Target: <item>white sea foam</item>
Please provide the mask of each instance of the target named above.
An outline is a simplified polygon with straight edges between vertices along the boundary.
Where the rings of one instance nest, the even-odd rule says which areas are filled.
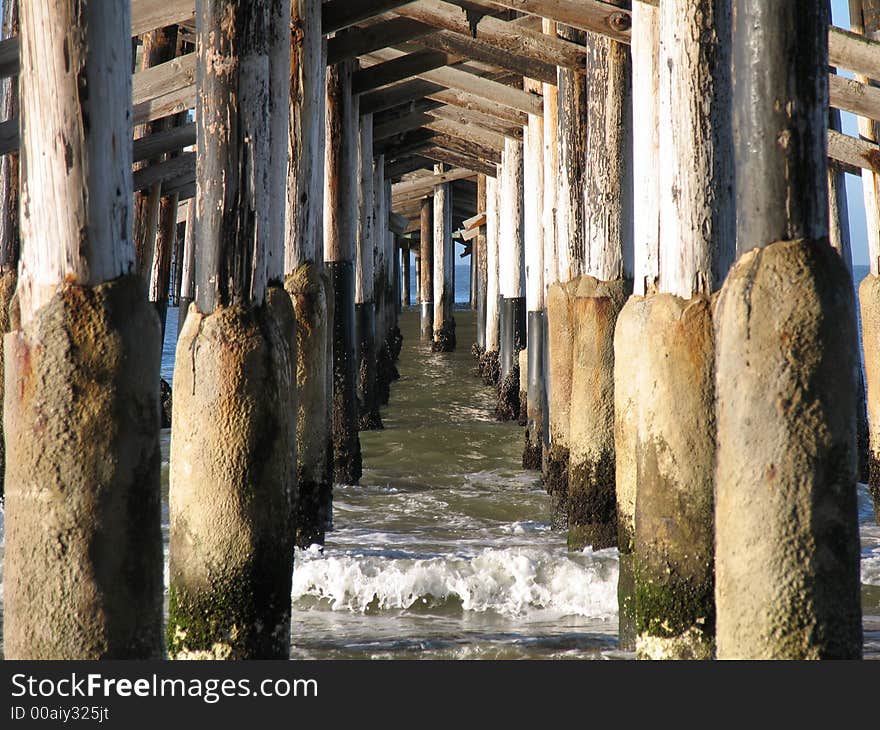
[[[454,557],[423,559],[391,559],[360,555],[353,551],[340,554],[298,552],[293,579],[293,600],[300,601],[307,598],[318,599],[334,610],[358,612],[412,608],[418,604],[442,604],[454,601],[460,602],[462,610],[480,612],[492,611],[503,615],[526,618],[551,612],[557,615],[572,615],[603,619],[613,619],[617,613],[617,563],[615,551],[586,552],[572,556],[563,552],[524,548],[487,549],[472,558]]]
[[[873,549],[862,551],[861,568],[861,583],[865,585],[880,586],[880,546]]]

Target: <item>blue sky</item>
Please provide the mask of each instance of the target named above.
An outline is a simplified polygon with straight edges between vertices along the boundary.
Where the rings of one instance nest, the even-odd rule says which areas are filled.
[[[862,193],[861,179],[851,175],[846,175],[847,194],[853,255],[853,264],[858,265],[867,265],[868,261],[867,248],[867,236],[864,203]],[[849,28],[849,12],[847,0],[832,0],[832,9],[833,23],[839,27]],[[847,134],[858,136],[857,124],[854,116],[847,113],[842,113],[842,130]]]

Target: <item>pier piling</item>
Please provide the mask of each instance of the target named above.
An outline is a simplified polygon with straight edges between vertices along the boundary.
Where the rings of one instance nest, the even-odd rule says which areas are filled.
[[[175,368],[170,477],[170,586],[167,649],[171,658],[248,659],[289,657],[296,465],[296,317],[289,296],[278,286],[284,273],[283,250],[282,225],[272,224],[271,216],[283,216],[284,178],[272,166],[286,163],[285,155],[272,156],[274,134],[288,135],[287,125],[270,124],[270,98],[289,99],[290,38],[286,30],[291,4],[269,0],[245,3],[240,0],[207,0],[199,5],[197,27],[204,41],[199,45],[196,109],[198,148],[196,208],[196,296],[178,340],[177,361],[188,366]]]
[[[827,160],[828,18],[825,0],[808,0],[795,5],[764,0],[733,0],[734,121],[736,132],[736,179],[750,182],[737,187],[737,252],[739,256],[722,289],[716,311],[717,415],[716,558],[717,649],[719,658],[855,658],[861,656],[862,638],[859,569],[859,541],[855,491],[858,348],[852,283],[848,271],[828,242]]]

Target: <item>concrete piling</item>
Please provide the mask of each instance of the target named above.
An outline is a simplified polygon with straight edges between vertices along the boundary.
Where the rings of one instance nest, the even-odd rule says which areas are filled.
[[[618,598],[619,612],[619,647],[630,652],[636,649],[636,623],[634,566],[636,498],[638,483],[637,452],[640,417],[643,342],[648,335],[646,324],[650,305],[650,295],[654,294],[659,281],[660,194],[658,109],[659,103],[659,8],[638,2],[633,9],[632,73],[633,77],[633,151],[634,203],[634,266],[633,294],[618,315],[614,343],[615,354],[614,391],[615,488],[617,500],[619,568]]]
[[[159,377],[159,325],[142,281],[133,274],[131,145],[111,142],[132,139],[132,124],[126,100],[131,98],[130,65],[118,61],[130,57],[130,10],[128,4],[88,3],[21,4],[21,53],[22,179],[21,256],[17,294],[19,308],[4,339],[6,478],[4,600],[4,650],[6,659],[156,659],[162,656],[162,545],[160,522]]]
[[[17,283],[20,250],[19,209],[19,156],[16,151],[0,157],[0,335],[5,335],[10,329],[10,308]],[[20,107],[17,77],[3,80],[0,89],[0,117],[5,121],[17,119]],[[12,0],[2,6],[2,39],[16,37],[20,31],[18,0]],[[5,467],[5,445],[3,437],[2,412],[0,412],[0,503],[4,494],[3,486]],[[3,350],[0,346],[0,408],[3,400]]]
[[[332,292],[323,261],[322,237],[323,233],[325,106],[326,68],[321,31],[321,3],[317,0],[293,0],[291,21],[298,32],[293,35],[292,46],[288,154],[291,166],[286,191],[285,289],[290,296],[296,316],[297,498],[295,517],[296,545],[301,548],[323,543],[326,531],[332,525],[332,491],[333,481],[331,436]]]
[[[530,193],[524,195],[524,255],[526,286],[527,332],[526,365],[521,374],[526,382],[526,387],[521,389],[520,419],[526,427],[522,463],[524,469],[541,471],[546,428],[545,422],[546,398],[544,367],[545,333],[544,238],[544,123],[541,116],[529,115],[528,124],[524,129],[524,189]],[[525,90],[537,94],[542,92],[542,83],[527,78],[524,83]]]
[[[590,544],[595,550],[617,545],[613,408],[614,396],[614,329],[618,315],[632,289],[632,257],[633,231],[631,159],[631,64],[627,48],[605,37],[590,36],[587,43],[587,119],[586,166],[589,172],[584,181],[584,210],[585,232],[582,251],[584,275],[580,280],[571,303],[572,349],[571,404],[569,413],[568,548],[578,550]]]
[[[336,483],[357,484],[362,473],[361,452],[358,431],[357,375],[354,262],[357,221],[357,169],[358,153],[356,99],[351,92],[351,64],[344,62],[327,69],[324,213],[324,254],[332,295],[332,410],[331,427],[333,450],[333,478]]]
[[[733,0],[734,18],[750,18],[751,22],[733,24],[734,110],[737,179],[751,182],[737,187],[737,251],[740,257],[723,286],[716,312],[717,413],[716,556],[717,649],[719,658],[779,659],[860,658],[862,641],[859,569],[859,544],[855,485],[858,352],[852,282],[838,254],[829,246],[826,168],[828,17],[824,0],[811,0],[793,5],[760,0]],[[767,107],[754,91],[757,87],[780,104]]]
[[[279,12],[278,3],[214,0],[200,4],[196,24],[202,38],[197,62],[200,67],[196,109],[200,175],[197,181],[196,258],[196,296],[178,341],[176,362],[190,365],[176,368],[170,475],[170,585],[167,648],[171,658],[244,659],[288,658],[290,647],[290,598],[295,532],[293,521],[296,502],[296,317],[289,295],[277,285],[284,270],[283,249],[282,226],[272,224],[271,216],[284,215],[285,177],[272,167],[286,164],[285,155],[270,154],[278,142],[272,135],[288,133],[288,126],[269,123],[269,98],[289,99],[290,38],[286,31],[290,5]],[[251,164],[256,174],[244,174]]]

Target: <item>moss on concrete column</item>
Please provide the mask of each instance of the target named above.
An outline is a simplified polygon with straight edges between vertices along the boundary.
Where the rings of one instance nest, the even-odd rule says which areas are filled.
[[[4,650],[6,659],[156,659],[162,656],[162,551],[160,498],[159,399],[159,323],[139,277],[124,277],[95,287],[65,285],[23,326],[5,335],[6,517],[4,592]]]
[[[552,510],[551,521],[555,529],[568,529],[568,509],[567,505],[569,458],[569,419],[571,403],[572,362],[573,335],[571,305],[579,281],[575,279],[569,282],[557,282],[549,287],[547,298],[547,330],[549,359],[547,365],[549,385],[548,406],[550,441],[544,461],[544,483],[551,500]]]
[[[585,275],[580,280],[571,308],[571,323],[573,335],[571,388],[569,422],[568,525],[568,546],[576,551],[587,545],[600,549],[617,545],[617,518],[614,482],[615,477],[613,408],[614,404],[614,333],[617,317],[632,289],[632,283],[624,280],[604,282]]]
[[[170,604],[167,631],[168,654],[173,658],[221,658],[225,659],[288,658],[290,645],[291,578],[293,563],[296,458],[295,403],[295,315],[288,295],[282,289],[270,288],[264,308],[226,306],[205,317],[192,307],[178,342],[170,474]]]
[[[638,481],[636,454],[641,399],[640,392],[644,339],[647,335],[647,319],[651,300],[640,296],[631,296],[618,315],[614,338],[614,428],[615,450],[615,486],[618,521],[619,579],[618,589],[619,621],[619,647],[624,650],[636,651],[636,638],[633,564],[636,498]]]
[[[634,586],[638,657],[652,659],[710,659],[714,654],[715,615],[714,594],[714,494],[715,446],[714,337],[710,299],[702,297],[687,300],[668,294],[657,294],[643,304],[645,318],[639,344],[641,356],[638,362],[629,364],[639,369],[638,407],[639,417],[636,454],[638,484],[635,501]]]

